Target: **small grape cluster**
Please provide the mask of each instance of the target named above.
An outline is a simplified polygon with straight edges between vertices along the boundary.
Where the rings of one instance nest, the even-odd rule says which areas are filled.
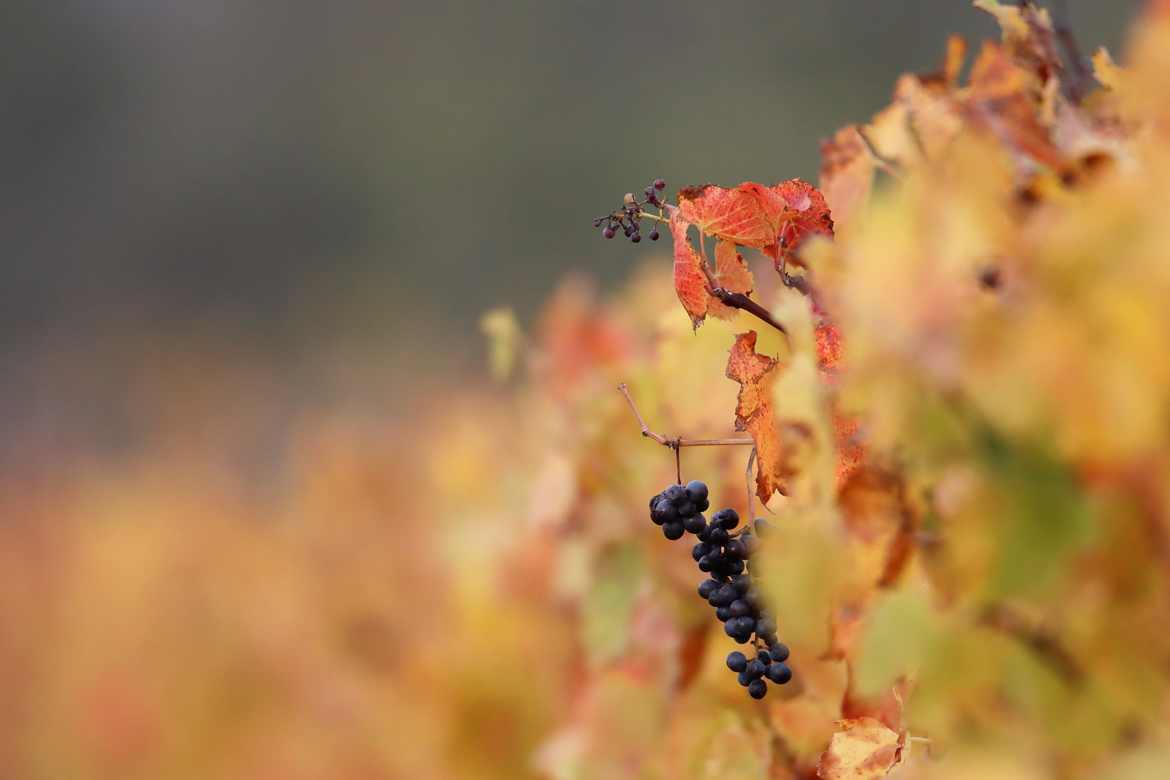
[[[612,239],[616,234],[617,230],[621,229],[626,237],[633,243],[641,242],[640,223],[644,215],[642,207],[648,204],[661,210],[665,205],[659,196],[666,186],[665,180],[658,178],[644,189],[645,200],[640,201],[631,193],[625,194],[622,208],[608,215],[595,219],[593,223],[595,228],[605,225],[601,232],[605,239]],[[657,228],[653,228],[648,235],[651,241],[656,241],[661,237]]]
[[[759,546],[759,537],[768,533],[769,526],[766,520],[757,519],[749,526],[735,530],[740,522],[739,514],[731,507],[714,512],[709,523],[702,513],[709,508],[708,487],[697,479],[685,485],[671,485],[650,500],[650,517],[668,540],[679,540],[687,532],[699,539],[692,549],[692,556],[701,571],[709,575],[699,586],[698,594],[712,606],[727,635],[741,644],[752,642],[755,636],[756,657],[750,660],[740,650],[728,654],[726,663],[754,699],[763,698],[767,691],[766,679],[781,686],[792,678],[791,669],[785,664],[790,652],[776,637],[776,620],[762,605],[762,597],[752,578],[751,557]]]

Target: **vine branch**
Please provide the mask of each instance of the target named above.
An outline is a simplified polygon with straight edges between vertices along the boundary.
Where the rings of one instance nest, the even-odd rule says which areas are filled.
[[[625,398],[640,427],[642,436],[651,439],[660,444],[677,451],[680,447],[709,446],[723,446],[754,445],[753,439],[745,437],[714,438],[706,439],[675,437],[668,437],[651,430],[640,413],[632,397],[626,384],[622,383],[617,388]]]

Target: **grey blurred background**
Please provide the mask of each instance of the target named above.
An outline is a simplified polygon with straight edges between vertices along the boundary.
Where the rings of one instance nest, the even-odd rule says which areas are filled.
[[[260,1],[99,0],[52,2],[5,3],[0,144],[3,176],[0,330],[8,398],[85,393],[88,382],[116,386],[144,350],[165,351],[170,339],[246,356],[295,356],[347,343],[392,372],[405,366],[478,373],[483,363],[476,321],[483,309],[509,302],[527,319],[567,270],[582,270],[614,285],[648,248],[601,240],[589,222],[632,190],[661,175],[671,184],[817,176],[817,140],[883,106],[899,72],[934,68],[952,31],[976,40],[998,34],[991,20],[962,0],[773,0],[640,2]],[[1067,13],[1087,54],[1102,43],[1116,52],[1139,0],[1068,0]],[[19,379],[47,360],[69,377],[48,391],[43,378]],[[61,367],[88,355],[88,368],[71,373]]]

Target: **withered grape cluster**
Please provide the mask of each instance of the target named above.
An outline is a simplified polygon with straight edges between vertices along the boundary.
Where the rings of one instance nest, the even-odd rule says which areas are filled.
[[[708,485],[696,480],[685,485],[672,484],[650,500],[650,517],[668,540],[678,540],[688,533],[698,537],[691,554],[701,571],[709,576],[698,586],[698,594],[715,608],[715,617],[724,624],[725,633],[740,644],[753,643],[756,657],[750,659],[743,652],[734,651],[728,655],[726,663],[754,699],[763,698],[768,690],[765,680],[782,685],[791,680],[792,672],[785,663],[790,651],[776,636],[776,620],[763,606],[761,595],[753,580],[751,569],[751,557],[759,547],[761,537],[769,532],[767,520],[757,519],[749,526],[738,528],[741,519],[734,509],[728,508],[714,512],[709,523],[702,513],[709,508]]]
[[[640,223],[644,216],[643,206],[650,205],[661,210],[665,205],[659,196],[666,186],[665,180],[658,178],[644,189],[645,200],[640,201],[631,193],[625,193],[622,208],[608,215],[595,219],[593,223],[595,228],[603,225],[602,234],[606,239],[612,239],[619,228],[625,235],[633,244],[641,242]],[[648,235],[651,241],[656,241],[661,237],[657,228],[653,228]]]

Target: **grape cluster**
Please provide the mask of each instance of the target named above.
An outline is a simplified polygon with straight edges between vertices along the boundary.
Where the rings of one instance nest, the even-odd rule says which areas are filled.
[[[709,522],[702,513],[709,508],[707,485],[696,480],[685,485],[671,485],[650,500],[651,519],[669,540],[677,540],[689,532],[698,538],[691,551],[698,568],[709,576],[698,586],[698,595],[715,608],[715,617],[724,624],[725,633],[741,645],[753,642],[757,652],[751,661],[743,652],[734,651],[727,656],[727,665],[753,698],[760,699],[768,692],[765,679],[780,685],[787,683],[793,674],[785,663],[789,654],[788,648],[778,640],[776,621],[763,606],[761,595],[751,575],[751,556],[759,547],[759,538],[769,532],[769,523],[757,518],[751,525],[735,530],[740,523],[739,514],[729,507],[715,512]]]
[[[640,201],[631,193],[625,193],[622,208],[608,215],[595,219],[593,223],[595,228],[605,225],[601,232],[605,239],[612,239],[619,228],[625,235],[633,244],[641,242],[640,224],[643,214],[643,206],[648,205],[656,207],[660,210],[665,206],[659,195],[666,185],[665,180],[658,178],[644,189],[645,200]],[[650,240],[657,241],[660,237],[658,229],[654,227],[649,234]]]

